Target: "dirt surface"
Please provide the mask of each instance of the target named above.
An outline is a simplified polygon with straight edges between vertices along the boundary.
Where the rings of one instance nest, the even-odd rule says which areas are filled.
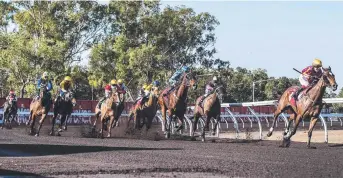
[[[290,148],[279,148],[280,141],[257,141],[249,140],[217,139],[213,143],[211,138],[205,143],[198,141],[192,141],[187,137],[174,136],[169,141],[159,137],[160,133],[152,131],[145,135],[126,137],[122,129],[117,129],[117,138],[102,139],[94,138],[86,138],[87,128],[79,127],[71,127],[59,137],[49,136],[45,126],[40,137],[28,136],[26,128],[15,128],[11,130],[0,130],[0,176],[10,175],[15,176],[19,175],[65,177],[188,177],[318,177],[343,177],[343,144],[335,144],[313,143],[318,149],[306,149],[306,143],[292,142]]]

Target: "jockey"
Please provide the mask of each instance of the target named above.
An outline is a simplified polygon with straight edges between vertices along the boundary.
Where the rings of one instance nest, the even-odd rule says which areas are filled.
[[[62,97],[64,97],[64,94],[68,92],[72,89],[73,85],[73,84],[72,80],[70,76],[66,76],[62,82],[60,84],[60,90],[59,95],[56,100]]]
[[[159,85],[160,87],[160,82],[157,80],[155,80],[152,85],[152,90],[154,90],[158,89]]]
[[[39,99],[40,91],[42,83],[43,84],[45,84],[47,88],[47,92],[51,91],[53,88],[52,82],[49,80],[48,73],[46,72],[44,72],[41,78],[38,80],[36,88],[36,99]]]
[[[105,96],[99,100],[98,105],[97,103],[97,108],[100,109],[101,109],[101,105],[108,97],[109,99],[112,89],[114,89],[116,86],[116,80],[114,79],[112,80],[111,80],[110,84],[109,84],[104,87],[105,91]]]
[[[301,87],[293,96],[295,99],[296,101],[298,96],[302,91],[316,83],[318,78],[319,79],[322,75],[323,74],[322,67],[322,61],[318,59],[316,59],[312,62],[312,66],[309,66],[302,70],[302,74],[299,76],[299,80],[301,85]]]
[[[117,92],[120,94],[126,94],[126,91],[127,89],[122,79],[119,79],[117,82]]]
[[[6,101],[10,101],[8,100],[12,99],[12,101],[17,102],[17,98],[14,90],[10,90],[9,94],[6,98]]]
[[[169,80],[169,84],[171,88],[168,91],[165,95],[168,95],[174,88],[177,83],[180,79],[181,77],[184,73],[188,73],[190,70],[191,69],[187,66],[182,66],[181,69],[177,70],[172,76]]]
[[[207,84],[205,89],[205,93],[202,97],[199,103],[199,105],[200,107],[202,103],[205,99],[206,98],[212,93],[214,89],[218,84],[218,78],[215,76],[214,76],[211,81]]]
[[[134,105],[139,101],[145,96],[145,91],[148,86],[147,84],[143,84],[142,88],[140,88],[138,92],[138,96],[134,103]]]

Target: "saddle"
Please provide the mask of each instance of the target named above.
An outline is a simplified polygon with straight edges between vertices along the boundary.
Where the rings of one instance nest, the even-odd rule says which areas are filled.
[[[296,102],[300,100],[304,95],[308,93],[308,91],[314,86],[310,86],[305,89],[298,94],[297,99],[296,101],[295,98],[293,96],[299,89],[300,91],[300,87],[298,86],[293,86],[289,91],[289,99],[290,103],[294,106],[296,106]]]

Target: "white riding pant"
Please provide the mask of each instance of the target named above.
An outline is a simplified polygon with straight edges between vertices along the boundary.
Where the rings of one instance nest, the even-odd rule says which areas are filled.
[[[299,77],[299,81],[302,86],[308,87],[309,85],[308,79],[303,75],[300,75]]]

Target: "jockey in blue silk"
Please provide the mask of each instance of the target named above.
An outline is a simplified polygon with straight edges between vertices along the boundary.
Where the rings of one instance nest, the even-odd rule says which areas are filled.
[[[52,82],[49,80],[48,73],[46,72],[44,72],[42,76],[38,81],[36,87],[36,100],[40,99],[39,98],[40,93],[41,85],[46,85],[47,92],[51,91],[53,88]]]
[[[187,66],[182,66],[181,69],[177,70],[172,76],[169,80],[170,89],[168,91],[165,95],[167,95],[174,89],[176,84],[177,84],[184,73],[186,73],[190,72],[190,68]]]

